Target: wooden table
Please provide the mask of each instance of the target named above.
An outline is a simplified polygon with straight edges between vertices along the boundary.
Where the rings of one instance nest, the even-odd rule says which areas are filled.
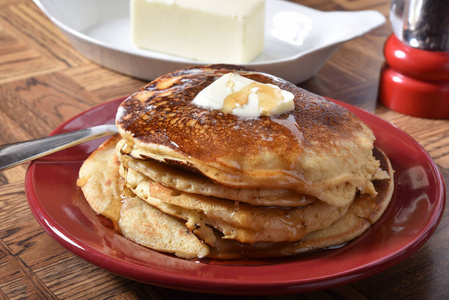
[[[67,40],[31,0],[1,0],[0,8],[0,144],[8,143],[46,136],[61,123],[91,107],[129,94],[143,86],[144,82],[101,67],[90,61],[74,50]],[[25,166],[20,166],[0,173],[0,299],[36,298],[155,299],[209,299],[210,295],[173,290],[134,282],[96,267],[71,253],[56,242],[40,227],[33,217],[27,204],[24,188]],[[419,142],[430,154],[440,169],[446,182],[449,182],[449,124],[447,120],[425,120],[402,115],[385,108],[376,101],[380,66],[384,60],[381,48],[392,29],[388,23],[364,36],[344,44],[314,78],[300,85],[313,92],[358,106],[398,126]],[[278,296],[269,299],[446,299],[449,295],[449,234],[445,231],[449,224],[447,216],[443,216],[440,226],[424,246],[408,258],[389,269],[371,277],[349,285],[302,295]],[[375,9],[388,16],[390,0],[299,0],[295,1],[321,10],[348,10]],[[218,299],[241,299],[238,297],[214,296]]]

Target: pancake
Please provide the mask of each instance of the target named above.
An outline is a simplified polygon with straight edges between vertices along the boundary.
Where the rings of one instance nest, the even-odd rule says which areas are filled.
[[[302,254],[333,247],[340,247],[363,234],[375,223],[378,221],[387,208],[391,200],[394,189],[394,171],[388,158],[379,148],[374,148],[375,157],[381,162],[382,169],[388,174],[388,180],[383,176],[373,182],[378,193],[376,196],[364,195],[359,194],[351,205],[348,211],[344,216],[327,228],[307,234],[302,240],[295,242],[282,242],[278,243],[266,242],[259,242],[252,244],[241,243],[234,240],[222,239],[222,235],[218,232],[208,228],[210,237],[202,238],[210,247],[210,252],[208,257],[222,259],[230,259],[276,257],[288,256]],[[215,235],[211,238],[211,233]]]
[[[223,239],[223,234],[207,225],[198,213],[170,204],[164,204],[173,209],[178,209],[177,213],[165,213],[142,200],[125,187],[119,176],[120,165],[116,157],[114,149],[118,137],[113,137],[100,146],[84,163],[80,170],[80,178],[78,182],[88,202],[96,212],[110,219],[117,224],[116,229],[127,238],[151,249],[168,253],[172,253],[179,257],[188,259],[197,258],[235,259],[255,257],[276,257],[300,254],[343,244],[357,237],[363,233],[380,218],[390,202],[394,187],[393,170],[387,156],[379,148],[374,149],[376,157],[381,163],[381,167],[389,174],[389,179],[374,180],[374,185],[378,192],[376,196],[364,195],[359,194],[344,215],[329,227],[306,234],[301,240],[294,242],[256,242],[252,244],[242,243],[236,240]],[[181,215],[180,219],[171,215]],[[105,183],[118,183],[117,185]]]
[[[123,101],[117,114],[117,128],[126,142],[121,151],[137,159],[158,161],[200,173],[222,186],[249,189],[289,189],[299,194],[314,197],[331,205],[342,206],[350,204],[356,193],[360,192],[372,195],[376,193],[371,181],[379,166],[379,162],[372,155],[374,136],[371,130],[353,114],[339,105],[301,89],[281,79],[262,73],[240,67],[225,65],[211,65],[184,69],[160,77]],[[191,103],[197,93],[229,71],[262,83],[270,83],[294,94],[295,107],[293,111],[273,117],[261,117],[249,120],[216,110],[205,109]]]
[[[123,192],[124,183],[119,174],[119,167],[120,163],[115,154],[115,149],[117,142],[122,138],[118,135],[115,135],[101,144],[99,148],[94,151],[83,164],[79,172],[79,177],[76,184],[81,187],[85,197],[92,209],[98,214],[100,214],[111,220],[116,227],[119,218],[121,205],[120,196]]]
[[[148,177],[153,181],[161,184],[167,187],[184,192],[227,199],[246,203],[257,206],[297,207],[303,206],[315,202],[316,198],[306,195],[301,195],[293,191],[286,189],[247,189],[233,188],[220,185],[214,182],[205,176],[165,164],[155,160],[139,160],[118,151],[117,155],[121,163],[127,167],[137,171]],[[122,148],[125,141],[121,139],[117,146],[118,150]]]
[[[232,259],[252,257],[275,257],[293,255],[344,244],[362,234],[380,219],[391,199],[394,188],[393,170],[387,156],[374,145],[375,135],[357,116],[337,104],[303,90],[279,78],[242,67],[226,65],[211,65],[184,69],[160,77],[124,100],[118,109],[116,122],[120,136],[113,137],[101,145],[82,165],[78,182],[88,203],[96,213],[111,219],[118,233],[137,243],[154,250],[173,254],[183,258],[205,258]],[[278,90],[258,83],[274,84],[283,90],[279,92],[289,96],[284,107],[292,110],[276,115],[245,118],[221,111],[200,107],[192,103],[198,93],[222,76],[234,72],[233,77],[245,82],[239,75],[257,81],[256,86],[245,83],[244,98],[248,90],[265,101]],[[235,81],[218,80],[227,87],[209,90],[208,99],[213,99]]]
[[[206,257],[209,252],[209,248],[192,233],[188,230],[183,222],[160,211],[142,201],[136,197],[128,197],[123,200],[119,222],[119,230],[125,237],[139,244],[155,250],[173,254],[179,257],[189,259]]]
[[[378,179],[373,182],[375,187],[378,192],[376,196],[364,194],[359,194],[351,205],[347,213],[330,227],[310,233],[301,240],[296,243],[272,246],[271,250],[278,253],[283,253],[283,255],[294,255],[300,253],[310,252],[335,246],[340,246],[360,236],[379,220],[387,208],[392,198],[394,190],[394,171],[388,158],[384,152],[376,146],[373,151],[375,156],[381,163],[381,168],[389,175],[387,180],[383,174]],[[266,256],[266,253],[257,253],[258,249],[253,251],[252,256]],[[265,251],[268,249],[261,249]]]
[[[82,165],[77,183],[81,188],[88,203],[95,212],[111,220],[117,230],[127,238],[137,243],[155,250],[172,253],[179,257],[188,259],[206,257],[210,249],[192,233],[188,230],[183,222],[154,208],[138,198],[124,187],[119,172],[119,163],[115,154],[115,146],[120,137],[114,136],[106,141],[95,151],[89,157]]]
[[[140,198],[168,214],[184,219],[188,214],[182,213],[182,209],[195,212],[200,215],[206,224],[211,226],[223,233],[223,239],[234,239],[244,243],[253,243],[261,241],[279,242],[284,241],[295,241],[299,240],[308,233],[330,226],[345,214],[350,205],[343,207],[332,206],[320,201],[303,207],[295,208],[259,207],[218,198],[181,192],[151,181],[148,177],[131,169],[127,169],[125,181],[128,187]]]

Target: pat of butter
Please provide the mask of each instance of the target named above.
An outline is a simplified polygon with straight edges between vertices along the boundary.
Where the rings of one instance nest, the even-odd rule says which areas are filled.
[[[290,92],[280,89],[278,86],[270,84],[264,84],[239,75],[234,73],[228,73],[216,80],[200,92],[197,95],[191,103],[206,108],[218,110],[245,118],[256,118],[260,116],[273,116],[294,110],[294,95]]]
[[[133,43],[138,47],[210,63],[243,63],[251,61],[263,51],[264,43],[265,0],[131,0],[131,23]]]

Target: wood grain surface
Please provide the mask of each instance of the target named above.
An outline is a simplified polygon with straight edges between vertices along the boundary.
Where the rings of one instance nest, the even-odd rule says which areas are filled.
[[[255,297],[235,297],[178,291],[135,282],[115,275],[91,264],[76,256],[53,240],[39,225],[30,212],[24,190],[26,164],[0,173],[0,299],[257,299],[449,299],[449,236],[447,211],[433,236],[414,254],[385,271],[355,283],[331,289],[298,295]],[[46,136],[56,127],[65,121],[91,107],[130,94],[143,86],[145,82],[115,72],[95,64],[76,51],[56,27],[31,0],[0,0],[0,144],[8,143]],[[362,108],[377,115],[404,130],[426,149],[442,172],[445,182],[449,182],[449,124],[447,120],[430,120],[414,118],[390,111],[377,101],[377,93],[380,68],[384,60],[382,51],[385,40],[392,32],[388,22],[381,27],[359,38],[344,44],[314,77],[300,86],[315,93],[342,101]],[[325,11],[375,9],[388,17],[390,1],[384,0],[297,0],[295,2]]]

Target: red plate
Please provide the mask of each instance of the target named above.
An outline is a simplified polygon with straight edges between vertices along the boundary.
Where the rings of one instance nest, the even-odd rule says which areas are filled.
[[[31,163],[26,174],[26,192],[31,210],[38,222],[52,237],[66,248],[89,262],[122,276],[150,284],[189,291],[230,294],[281,294],[305,292],[333,287],[365,278],[388,268],[409,256],[421,246],[435,230],[441,218],[445,204],[445,189],[441,174],[432,160],[422,147],[404,132],[385,121],[361,109],[336,101],[352,111],[371,127],[377,137],[376,143],[389,157],[395,170],[395,191],[390,206],[379,221],[361,236],[343,247],[301,256],[279,259],[232,261],[216,261],[212,260],[190,261],[153,251],[129,241],[113,231],[102,222],[89,207],[76,185],[78,171],[83,161],[103,140],[97,140],[62,151]],[[114,122],[116,110],[123,99],[117,99],[89,110],[64,123],[51,134],[55,134],[101,124]]]

